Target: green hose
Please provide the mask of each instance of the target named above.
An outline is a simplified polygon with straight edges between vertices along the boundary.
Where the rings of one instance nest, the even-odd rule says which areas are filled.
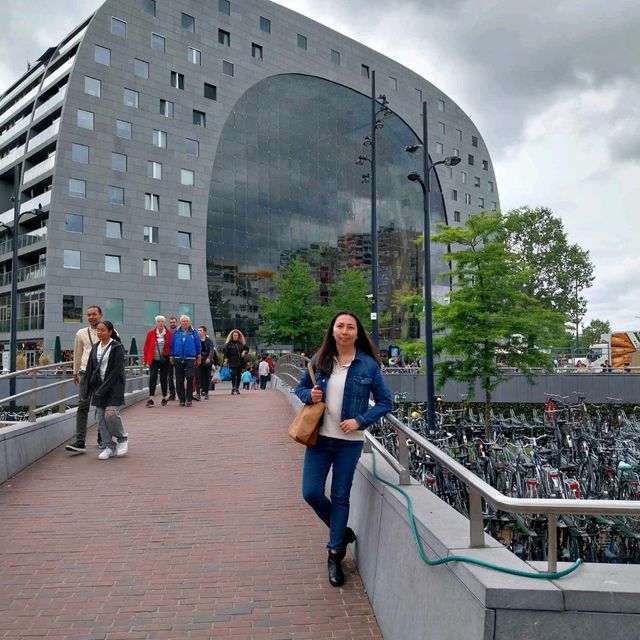
[[[384,479],[378,475],[376,467],[376,459],[375,452],[371,450],[372,456],[372,464],[374,477],[382,483],[399,492],[405,499],[414,540],[420,556],[423,562],[429,566],[435,566],[452,562],[461,562],[482,567],[507,574],[529,578],[550,580],[561,578],[575,571],[583,562],[581,559],[576,560],[572,565],[563,571],[551,572],[540,572],[516,570],[486,562],[473,558],[459,555],[451,556],[437,560],[429,560],[424,551],[417,529],[413,512],[412,502],[410,497],[401,487],[390,482]]]

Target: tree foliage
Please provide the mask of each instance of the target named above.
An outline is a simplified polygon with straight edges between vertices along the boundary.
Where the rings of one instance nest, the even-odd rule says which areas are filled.
[[[523,290],[527,295],[535,297],[547,309],[565,314],[567,320],[575,325],[583,318],[586,310],[586,299],[579,294],[585,289],[590,287],[594,277],[594,267],[589,258],[589,253],[577,245],[569,243],[562,221],[553,215],[552,211],[545,207],[533,208],[523,207],[507,213],[504,217],[505,239],[507,249],[518,256],[517,263],[520,269],[528,274],[523,284]]]
[[[443,305],[434,302],[434,329],[442,333],[434,338],[434,352],[441,360],[436,364],[440,385],[451,379],[467,383],[471,390],[477,382],[485,393],[486,417],[488,426],[492,392],[506,376],[505,367],[515,367],[531,381],[537,368],[552,370],[553,362],[546,349],[557,335],[564,330],[564,315],[556,310],[551,310],[527,290],[526,284],[532,276],[522,263],[521,257],[508,249],[503,230],[503,221],[500,213],[480,213],[469,218],[463,227],[439,226],[440,232],[431,239],[454,248],[442,258],[452,264],[452,270],[444,276],[452,276],[457,284],[451,294],[449,304]]]
[[[590,344],[600,342],[600,338],[601,334],[611,333],[611,326],[608,320],[592,319],[590,323],[584,328],[581,337],[581,347],[586,350]]]
[[[336,281],[329,286],[329,301],[326,314],[327,321],[336,313],[343,310],[348,310],[358,315],[367,331],[371,332],[371,322],[370,318],[371,308],[370,302],[367,296],[371,289],[371,283],[366,272],[356,267],[347,267],[340,272]]]

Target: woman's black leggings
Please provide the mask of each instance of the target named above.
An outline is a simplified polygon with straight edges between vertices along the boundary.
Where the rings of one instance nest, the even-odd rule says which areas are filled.
[[[232,385],[232,389],[238,390],[240,386],[240,379],[242,371],[242,367],[230,367],[230,372]]]

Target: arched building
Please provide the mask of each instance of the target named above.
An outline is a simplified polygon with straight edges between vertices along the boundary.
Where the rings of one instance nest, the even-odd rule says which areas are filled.
[[[177,315],[184,312],[223,335],[232,325],[255,337],[259,297],[269,291],[272,275],[297,254],[308,260],[325,286],[343,265],[371,266],[370,186],[361,178],[371,167],[354,164],[359,154],[368,155],[363,140],[371,134],[371,75],[375,71],[377,93],[385,93],[391,113],[379,115],[384,127],[376,131],[377,161],[380,311],[387,309],[394,291],[405,284],[422,291],[422,252],[413,241],[422,233],[422,191],[405,176],[421,167],[421,154],[406,154],[404,147],[420,141],[423,99],[429,104],[429,152],[433,162],[455,154],[463,159],[457,167],[440,167],[432,180],[432,222],[458,223],[477,210],[498,208],[497,188],[488,150],[473,123],[447,95],[411,70],[320,24],[266,0],[110,0],[55,47],[50,48],[0,99],[0,203],[0,309],[0,340],[7,341],[11,300],[12,197],[16,176],[20,201],[18,244],[18,339],[26,351],[38,340],[51,350],[57,335],[68,349],[90,302],[104,306],[107,317],[123,327],[124,338],[142,337],[156,314]],[[448,285],[438,277],[445,267],[435,246],[432,255],[435,293],[441,296]],[[397,327],[381,327],[391,339]]]

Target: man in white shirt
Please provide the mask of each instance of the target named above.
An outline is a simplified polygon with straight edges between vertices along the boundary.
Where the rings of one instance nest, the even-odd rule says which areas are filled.
[[[92,305],[87,308],[87,319],[89,326],[81,329],[76,333],[74,344],[73,379],[75,384],[79,385],[85,373],[89,356],[94,343],[98,340],[96,329],[103,316],[101,308],[96,305]],[[66,445],[65,449],[70,452],[81,453],[86,452],[86,439],[88,416],[91,398],[79,398],[76,416],[76,440],[74,444]]]
[[[268,380],[269,374],[269,365],[265,357],[262,357],[259,362],[258,369],[260,380],[260,389],[265,391]]]

